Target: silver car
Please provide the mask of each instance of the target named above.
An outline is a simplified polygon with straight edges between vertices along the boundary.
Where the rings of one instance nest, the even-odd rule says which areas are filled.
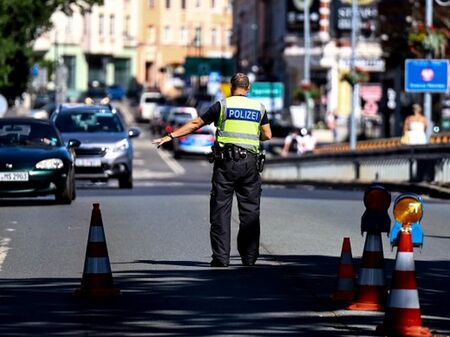
[[[80,139],[81,145],[76,149],[75,170],[75,178],[80,179],[88,179],[92,181],[106,181],[111,178],[118,178],[119,188],[132,188],[133,184],[132,174],[133,168],[133,145],[130,138],[140,136],[140,130],[136,128],[126,129],[123,119],[119,111],[109,105],[61,105],[51,117],[51,119],[59,130],[64,141],[71,139]]]

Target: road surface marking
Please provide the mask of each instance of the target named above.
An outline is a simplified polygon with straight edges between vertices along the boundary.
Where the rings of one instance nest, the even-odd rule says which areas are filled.
[[[0,238],[0,271],[2,270],[2,266],[5,259],[6,259],[7,253],[10,248],[9,249],[9,244],[11,240],[10,238]]]
[[[182,175],[185,173],[185,169],[175,160],[174,160],[168,152],[164,151],[157,151],[158,154],[171,169],[176,175]]]

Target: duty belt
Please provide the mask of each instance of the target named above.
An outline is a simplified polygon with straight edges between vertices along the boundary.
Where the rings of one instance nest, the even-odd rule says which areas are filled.
[[[249,156],[253,156],[256,157],[256,154],[252,153],[245,149],[241,147],[237,146],[233,144],[225,144],[223,147],[216,143],[211,147],[212,151],[209,157],[209,162],[213,162],[217,160],[221,160],[230,161],[230,160],[237,161],[245,159]]]

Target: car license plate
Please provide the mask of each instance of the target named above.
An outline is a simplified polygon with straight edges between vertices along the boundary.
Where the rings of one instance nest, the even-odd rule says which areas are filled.
[[[0,172],[0,181],[28,181],[29,179],[29,177],[28,172]]]
[[[101,165],[101,160],[99,159],[91,159],[81,158],[77,158],[75,162],[75,165],[78,167],[100,167]]]

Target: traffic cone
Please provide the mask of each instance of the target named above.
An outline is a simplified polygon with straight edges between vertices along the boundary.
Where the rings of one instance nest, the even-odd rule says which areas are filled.
[[[377,331],[383,335],[392,336],[423,337],[432,336],[428,328],[422,327],[422,321],[418,294],[416,280],[411,232],[410,228],[403,228],[399,234],[399,242],[395,265],[390,292],[385,312],[384,323],[377,327]]]
[[[91,218],[89,234],[85,259],[84,268],[81,284],[81,288],[75,291],[75,295],[85,297],[107,297],[117,295],[120,293],[120,289],[114,288],[113,280],[107,248],[100,208],[98,203],[94,203]]]
[[[384,259],[381,236],[381,233],[373,233],[367,232],[362,259],[361,266],[358,275],[358,282],[356,294],[356,302],[347,307],[348,310],[373,311],[382,311],[387,297],[387,289],[384,268]]]
[[[354,299],[355,293],[354,289],[355,287],[355,277],[354,268],[351,250],[350,238],[346,237],[343,240],[339,269],[338,270],[338,277],[336,290],[332,298],[336,301],[350,301]]]

